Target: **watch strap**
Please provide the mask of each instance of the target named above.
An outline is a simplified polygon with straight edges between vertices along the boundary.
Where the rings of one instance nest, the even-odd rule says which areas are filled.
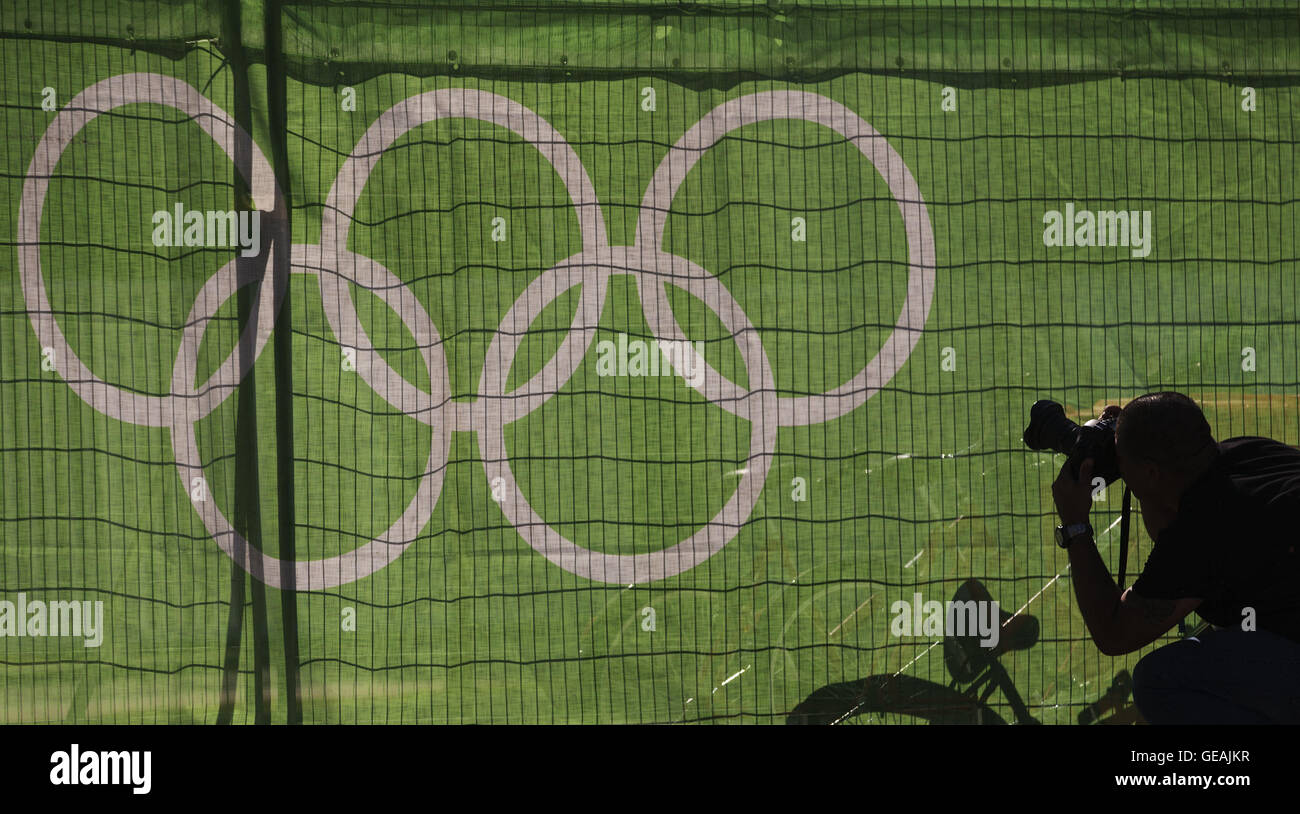
[[[1057,531],[1058,545],[1063,548],[1067,548],[1077,540],[1085,536],[1092,537],[1093,530],[1090,524],[1085,522],[1057,526]]]

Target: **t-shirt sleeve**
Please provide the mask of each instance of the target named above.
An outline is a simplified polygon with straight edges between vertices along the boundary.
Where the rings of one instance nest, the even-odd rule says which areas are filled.
[[[1144,598],[1155,599],[1212,598],[1214,577],[1210,572],[1199,541],[1195,536],[1181,533],[1180,529],[1173,525],[1164,530],[1152,550],[1141,574],[1132,586],[1133,591]]]

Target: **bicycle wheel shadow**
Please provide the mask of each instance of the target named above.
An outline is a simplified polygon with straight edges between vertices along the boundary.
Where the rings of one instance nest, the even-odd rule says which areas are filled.
[[[952,681],[947,685],[905,675],[883,674],[820,687],[792,710],[786,721],[787,725],[827,725],[855,722],[885,723],[924,720],[934,724],[965,725],[999,725],[1007,722],[986,702],[995,690],[1002,690],[1017,724],[1036,724],[998,657],[1006,652],[1029,649],[1038,642],[1040,624],[1035,616],[1011,614],[998,608],[1000,632],[996,647],[982,647],[979,631],[963,629],[961,634],[944,636],[944,662]],[[993,602],[991,595],[979,580],[969,579],[954,592],[953,603]]]

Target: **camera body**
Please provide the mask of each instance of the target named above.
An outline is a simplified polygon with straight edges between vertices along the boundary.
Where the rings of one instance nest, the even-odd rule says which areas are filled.
[[[1093,476],[1102,478],[1108,485],[1120,479],[1115,443],[1115,417],[1090,421],[1080,426],[1065,416],[1063,405],[1049,400],[1039,400],[1030,408],[1030,421],[1023,434],[1023,440],[1028,448],[1036,450],[1050,450],[1068,456],[1067,467],[1077,481],[1082,461],[1090,458],[1094,460]]]

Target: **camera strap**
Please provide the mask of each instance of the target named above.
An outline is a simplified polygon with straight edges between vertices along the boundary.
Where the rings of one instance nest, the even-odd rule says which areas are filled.
[[[1120,524],[1121,532],[1120,536],[1119,571],[1118,586],[1122,595],[1125,585],[1129,538],[1129,530],[1131,499],[1131,490],[1126,484],[1123,492]]]

